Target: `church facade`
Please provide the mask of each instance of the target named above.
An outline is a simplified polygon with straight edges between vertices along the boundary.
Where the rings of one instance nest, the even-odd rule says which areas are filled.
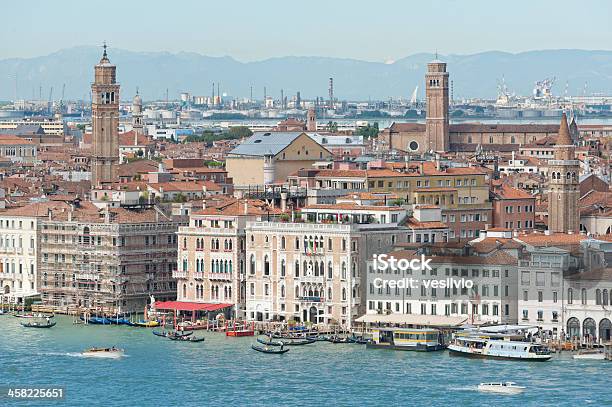
[[[559,130],[559,125],[543,124],[493,124],[471,123],[449,124],[449,74],[446,69],[446,63],[436,60],[428,63],[425,79],[427,112],[425,124],[421,123],[394,123],[389,127],[383,130],[379,136],[388,149],[417,154],[432,152],[441,152],[471,153],[480,150],[495,152],[505,152],[518,151],[519,146],[536,142],[549,137],[556,137]]]

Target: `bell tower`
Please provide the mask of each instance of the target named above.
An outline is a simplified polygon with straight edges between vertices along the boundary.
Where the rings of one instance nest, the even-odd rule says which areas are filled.
[[[579,196],[579,161],[575,159],[575,147],[571,138],[566,116],[565,112],[562,117],[557,140],[554,150],[554,158],[548,161],[549,177],[548,206],[548,228],[551,232],[568,233],[575,233],[579,232],[579,210],[578,206]]]
[[[426,100],[427,107],[426,124],[426,137],[427,143],[426,150],[436,152],[445,152],[449,150],[449,74],[446,70],[446,63],[436,59],[427,64],[427,72],[425,78]]]
[[[136,95],[133,100],[132,109],[132,126],[134,130],[137,134],[144,134],[144,128],[142,109],[142,99],[137,89]]]
[[[116,181],[116,173],[119,157],[118,138],[120,87],[116,80],[116,66],[112,65],[107,55],[106,43],[104,46],[104,52],[101,59],[94,69],[95,75],[91,88],[92,92],[92,116],[93,150],[91,167],[92,171],[92,188]]]

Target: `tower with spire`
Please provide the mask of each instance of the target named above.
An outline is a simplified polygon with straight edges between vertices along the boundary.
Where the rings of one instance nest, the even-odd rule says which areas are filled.
[[[137,88],[136,94],[133,100],[132,107],[132,127],[136,134],[144,134],[144,127],[142,109],[142,100]]]
[[[570,134],[566,114],[564,113],[561,120],[557,141],[554,150],[554,158],[548,162],[549,174],[548,207],[548,228],[551,232],[568,233],[577,233],[579,230],[579,210],[578,206],[579,194],[579,161],[575,159],[575,146]]]
[[[92,92],[92,126],[93,150],[91,167],[92,171],[92,186],[96,187],[116,181],[116,172],[119,161],[119,155],[118,138],[120,87],[116,80],[116,66],[111,63],[108,57],[106,44],[104,44],[104,51],[101,59],[94,69],[95,75],[91,88]]]

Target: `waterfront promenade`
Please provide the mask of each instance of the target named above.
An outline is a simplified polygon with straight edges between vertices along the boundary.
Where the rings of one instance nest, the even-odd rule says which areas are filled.
[[[151,329],[122,326],[73,325],[70,317],[56,316],[57,326],[51,329],[36,330],[21,328],[18,318],[3,315],[0,319],[0,374],[2,385],[49,385],[66,387],[66,399],[54,404],[70,406],[96,405],[113,406],[136,405],[140,406],[267,405],[459,405],[535,406],[548,405],[611,405],[612,399],[609,389],[611,364],[607,362],[573,360],[569,355],[555,356],[550,362],[542,363],[484,360],[450,357],[447,352],[420,353],[365,349],[363,345],[322,343],[293,348],[286,355],[267,355],[252,351],[250,345],[255,338],[229,338],[220,333],[197,332],[207,338],[204,343],[179,343],[151,335]],[[524,394],[516,396],[483,395],[475,390],[480,381],[514,381],[528,388]],[[78,353],[91,346],[114,346],[124,348],[127,356],[119,360],[84,359]],[[51,405],[50,401],[24,403],[20,405]]]

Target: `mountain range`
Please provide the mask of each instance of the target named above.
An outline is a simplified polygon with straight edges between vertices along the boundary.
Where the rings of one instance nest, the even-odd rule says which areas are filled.
[[[400,97],[409,98],[415,87],[419,86],[418,96],[422,100],[426,64],[436,57],[432,54],[418,53],[392,62],[382,63],[340,58],[286,56],[251,62],[241,62],[229,57],[211,57],[195,53],[141,52],[113,49],[108,52],[112,63],[117,64],[117,77],[122,86],[122,100],[129,100],[139,88],[144,100],[164,100],[168,89],[170,99],[178,98],[179,93],[185,91],[197,96],[212,95],[212,82],[220,84],[221,93],[236,97],[248,97],[252,85],[254,98],[261,99],[266,86],[268,95],[278,99],[283,88],[285,96],[292,97],[299,90],[303,99],[328,96],[328,80],[333,76],[335,96],[340,100],[388,99]],[[454,99],[478,97],[495,98],[502,77],[510,91],[520,95],[531,95],[535,81],[555,77],[553,93],[557,95],[612,94],[612,51],[568,50],[548,50],[511,53],[492,51],[468,55],[439,55],[438,58],[448,63]],[[84,46],[66,49],[41,57],[0,59],[0,100],[14,100],[16,90],[18,98],[38,98],[47,99],[52,85],[54,100],[58,100],[65,83],[65,99],[89,99],[90,84],[93,79],[93,67],[101,57],[101,48]]]

